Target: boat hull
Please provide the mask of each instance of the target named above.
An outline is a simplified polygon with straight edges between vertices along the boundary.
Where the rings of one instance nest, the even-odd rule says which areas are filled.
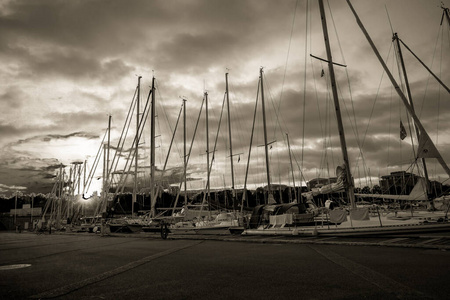
[[[248,229],[244,230],[243,235],[297,235],[314,236],[318,235],[323,236],[350,236],[387,235],[415,233],[430,233],[435,232],[450,231],[450,224],[444,214],[436,214],[424,212],[422,213],[416,213],[416,216],[397,215],[393,216],[373,216],[368,220],[348,220],[339,224],[324,224],[318,223],[312,226],[286,226],[282,227],[270,226],[261,226],[255,229]]]
[[[193,235],[197,234],[202,235],[229,235],[230,231],[229,230],[230,226],[215,226],[207,227],[209,226],[205,226],[203,227],[193,227],[181,228],[183,227],[177,228],[170,228],[170,233],[174,234],[185,235]]]
[[[109,229],[111,233],[134,233],[142,231],[142,227],[144,226],[137,224],[108,224]]]

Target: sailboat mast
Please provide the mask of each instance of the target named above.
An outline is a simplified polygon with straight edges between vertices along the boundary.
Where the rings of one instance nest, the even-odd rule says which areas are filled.
[[[107,185],[107,154],[108,146],[105,142],[105,144],[103,144],[103,183],[101,197],[102,195],[101,200],[102,202],[99,208],[99,212],[101,212],[102,213],[106,211],[106,203],[107,199],[106,195]]]
[[[139,134],[139,124],[140,118],[139,114],[140,114],[139,110],[140,104],[140,81],[142,77],[138,76],[137,98],[136,105],[136,127],[135,148],[135,173],[133,193],[132,200],[132,216],[134,216],[134,204],[136,201],[137,186],[138,174],[138,156]]]
[[[411,92],[408,78],[405,65],[399,40],[397,33],[394,33],[393,39],[396,43],[399,57],[405,82],[409,103],[413,111],[415,111]],[[430,193],[430,189],[429,178],[426,163],[425,158],[421,158],[426,184],[427,193],[429,194]],[[414,122],[415,133],[416,131],[417,140],[419,140],[420,134],[419,130],[416,124]]]
[[[439,151],[437,149],[420,121],[409,104],[405,96],[401,90],[386,64],[383,60],[375,45],[366,30],[360,19],[349,0],[346,0],[351,10],[355,17],[357,22],[366,38],[373,50],[379,61],[392,83],[395,89],[403,102],[411,117],[413,118],[419,129],[421,138],[427,145],[429,147],[428,152],[432,152],[434,157],[436,158],[450,178],[450,169],[445,162]]]
[[[187,164],[186,141],[186,101],[187,100],[183,99],[183,108],[184,106],[183,114],[184,130],[183,134],[184,152],[184,196],[184,204],[187,205],[187,182],[186,178],[187,174]]]
[[[111,124],[111,120],[112,116],[110,115],[109,114],[108,125],[108,136],[107,145],[108,143],[107,153],[106,164],[107,176],[109,176],[109,170],[110,152],[110,138]]]
[[[105,152],[106,152],[105,159],[105,164],[104,169],[105,167],[104,180],[104,207],[103,211],[106,211],[107,203],[107,196],[109,188],[109,174],[110,145],[110,141],[111,121],[112,117],[113,116],[109,115],[108,122],[108,137]]]
[[[338,126],[341,148],[346,170],[347,192],[352,208],[356,208],[354,196],[354,189],[353,182],[350,170],[350,166],[348,156],[345,136],[339,102],[336,83],[334,70],[331,51],[328,34],[326,19],[323,2],[323,0],[319,0],[319,4],[322,23],[323,32],[327,55],[328,65],[330,76],[332,90]]]
[[[205,114],[206,118],[206,147],[207,167],[207,196],[208,202],[209,204],[210,196],[210,170],[209,163],[210,165],[209,148],[209,131],[208,112],[208,93],[206,92],[204,93],[205,101],[205,106],[206,110]],[[203,206],[200,208],[203,209]]]
[[[265,107],[264,96],[263,75],[263,68],[260,68],[260,72],[261,92],[262,112],[263,116],[263,120],[264,140],[265,153],[266,167],[267,178],[268,188],[268,196],[270,196],[271,192],[270,174],[269,163],[268,147],[267,134],[266,124]]]
[[[230,157],[231,171],[231,175],[232,183],[231,181],[232,194],[233,204],[234,206],[235,191],[234,174],[233,157],[232,136],[231,126],[230,107],[229,99],[228,78],[228,73],[225,74],[226,82],[226,96],[227,106],[228,126],[229,139],[230,147]]]
[[[150,154],[151,158],[150,161],[150,193],[151,197],[150,201],[151,207],[151,215],[155,217],[155,213],[156,195],[154,194],[155,186],[154,188],[155,182],[155,145],[155,109],[156,105],[155,100],[155,77],[153,77],[152,80],[151,95],[152,93],[151,104],[151,147]]]

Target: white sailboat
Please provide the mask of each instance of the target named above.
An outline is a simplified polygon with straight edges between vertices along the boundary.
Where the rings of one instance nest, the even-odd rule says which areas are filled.
[[[249,228],[242,233],[248,235],[349,235],[391,234],[450,230],[450,224],[447,217],[448,211],[430,212],[426,211],[418,212],[410,216],[401,215],[397,212],[387,211],[381,211],[377,205],[370,208],[360,208],[356,206],[346,142],[339,105],[338,94],[335,79],[332,56],[329,41],[323,1],[319,0],[319,4],[326,50],[327,54],[327,61],[332,89],[343,160],[344,164],[337,171],[338,182],[301,194],[308,199],[314,195],[325,194],[335,191],[345,190],[348,199],[349,207],[339,209],[317,208],[309,201],[305,204],[311,204],[311,212],[315,210],[314,217],[308,226],[303,226],[294,220],[299,216],[309,216],[308,210],[296,212],[289,211],[290,207],[286,209],[281,205],[263,206],[255,208]],[[397,84],[358,17],[349,0],[347,1],[359,25],[404,104],[409,114],[414,120],[420,134],[419,142],[418,157],[435,157],[446,172],[450,177],[450,170],[415,114],[414,110]],[[388,198],[403,201],[412,201],[427,200],[424,188],[423,181],[420,181],[409,195]]]
[[[215,143],[214,148],[211,152],[213,153],[213,157],[210,161],[209,136],[208,103],[208,94],[206,91],[204,95],[206,122],[206,140],[207,178],[205,191],[203,195],[203,199],[198,211],[190,211],[193,213],[193,217],[187,219],[187,205],[184,209],[185,218],[170,225],[169,230],[170,232],[180,234],[229,234],[229,228],[239,226],[239,213],[234,211],[220,210],[211,211],[208,207],[208,203],[210,203],[210,176],[215,153],[216,151],[217,139],[220,128],[220,121]],[[230,144],[231,169],[232,183],[232,197],[235,199],[233,165],[233,156],[231,138],[231,128],[230,117],[228,83],[228,73],[226,73],[226,96],[228,112],[228,128]],[[221,114],[220,120],[222,119],[222,112]]]

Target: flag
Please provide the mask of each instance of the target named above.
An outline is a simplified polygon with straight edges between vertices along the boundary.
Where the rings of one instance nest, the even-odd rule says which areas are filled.
[[[400,139],[403,140],[405,139],[407,135],[405,127],[403,125],[401,119],[400,121]]]
[[[418,154],[418,158],[437,158],[439,155],[438,151],[435,146],[433,142],[426,136],[422,133],[419,138]]]
[[[321,73],[321,77],[325,76],[324,75],[324,69],[322,69]]]

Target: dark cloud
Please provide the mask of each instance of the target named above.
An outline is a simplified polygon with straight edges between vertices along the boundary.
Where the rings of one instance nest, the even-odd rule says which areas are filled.
[[[134,68],[128,65],[119,59],[108,60],[104,62],[97,59],[89,53],[84,53],[73,51],[66,51],[57,52],[53,51],[37,57],[30,56],[27,68],[27,72],[33,72],[29,75],[34,76],[38,74],[46,76],[52,76],[57,77],[62,75],[69,79],[75,80],[98,81],[102,82],[103,84],[108,83],[131,73]]]
[[[48,142],[54,140],[63,140],[68,139],[72,137],[82,137],[88,139],[96,139],[100,137],[97,135],[85,132],[75,132],[68,134],[64,135],[58,134],[53,134],[36,136],[25,139],[24,139],[17,141],[17,144],[21,144],[26,143],[33,141],[39,141]],[[12,146],[14,145],[10,145],[8,146]]]
[[[180,95],[187,99],[187,139],[189,148],[204,90],[208,90],[210,99],[209,146],[213,148],[225,87],[224,72],[229,68],[233,153],[242,153],[240,167],[244,166],[249,147],[260,65],[265,67],[265,95],[269,141],[275,141],[270,152],[272,176],[286,180],[289,166],[286,138],[288,132],[295,159],[310,179],[328,165],[332,173],[341,158],[327,64],[312,58],[308,54],[326,58],[316,2],[309,2],[311,17],[308,27],[310,39],[305,38],[305,1],[211,0],[134,1],[130,3],[122,1],[45,1],[34,2],[17,0],[4,3],[0,15],[0,61],[3,67],[0,76],[5,86],[0,93],[0,106],[5,113],[0,120],[0,140],[6,155],[1,158],[7,167],[23,173],[10,173],[22,179],[30,176],[27,187],[42,179],[52,179],[62,159],[51,162],[39,160],[25,148],[62,142],[77,138],[91,144],[103,136],[109,114],[113,115],[113,131],[120,131],[136,84],[136,74],[144,76],[142,83],[142,99],[147,96],[152,70],[157,77],[158,123],[158,151],[165,152],[172,135],[167,122],[173,127],[181,105]],[[353,166],[362,165],[358,144],[362,147],[367,166],[373,168],[388,163],[393,165],[411,158],[405,140],[400,151],[398,133],[400,120],[408,125],[405,109],[400,107],[400,101],[347,8],[345,1],[331,1],[328,23],[334,61],[347,64],[346,68],[336,67],[336,75],[347,142]],[[386,1],[390,6],[394,27],[409,46],[428,62],[434,57],[431,68],[446,82],[450,82],[446,51],[433,48],[432,33],[426,33],[435,13],[440,17],[441,13],[416,2],[407,5]],[[450,103],[447,95],[413,58],[404,50],[416,111],[433,139],[440,141],[440,147],[445,150],[448,137]],[[363,1],[354,3],[383,57],[398,76],[391,46],[391,28],[381,19],[385,14],[384,3]],[[206,146],[205,117],[203,111],[191,156],[190,178],[203,178]],[[259,101],[253,142],[252,177],[264,182],[264,157],[260,146],[263,142],[261,105]],[[215,165],[229,173],[227,113],[225,109],[215,155]],[[182,128],[179,124],[169,163],[173,169],[182,159]],[[140,160],[148,155],[148,124],[146,124]],[[20,146],[23,152],[12,155],[8,152]],[[305,42],[308,46],[307,61],[303,62]],[[131,143],[127,141],[123,156],[129,153]],[[298,5],[293,28],[293,12]],[[244,170],[238,170],[240,181]],[[134,122],[128,135],[133,135]],[[19,180],[7,186],[19,185]],[[304,83],[304,69],[308,73]]]

